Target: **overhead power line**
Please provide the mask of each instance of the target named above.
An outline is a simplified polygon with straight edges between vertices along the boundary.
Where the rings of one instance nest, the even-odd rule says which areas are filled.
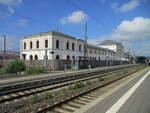
[[[97,23],[102,26],[104,26],[108,31],[108,29],[111,30],[106,24],[100,22],[100,20],[95,17],[91,15],[86,11],[82,8],[75,4],[73,1],[69,0],[64,0],[66,1],[74,7],[86,13],[87,14],[89,14],[87,15]]]
[[[52,26],[52,25],[46,22],[46,23],[42,21],[40,21],[36,19],[30,17],[24,16],[15,12],[15,13],[12,14],[15,15],[15,16],[23,18],[37,23],[47,26]],[[5,10],[0,9],[2,11],[6,13],[9,13]]]

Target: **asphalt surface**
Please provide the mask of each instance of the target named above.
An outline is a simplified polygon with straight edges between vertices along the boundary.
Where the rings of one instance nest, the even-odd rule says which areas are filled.
[[[150,70],[150,68],[146,70],[141,74],[128,82],[124,85],[113,92],[109,95],[103,99],[95,104],[93,107],[89,106],[86,111],[83,107],[84,110],[78,111],[81,113],[85,112],[83,113],[150,113],[150,73],[148,74],[147,73],[149,72]],[[137,84],[139,85],[134,91],[132,90]],[[137,83],[141,81],[141,84],[139,84]],[[128,95],[132,92],[132,94],[130,96]],[[129,97],[129,98],[126,98],[125,95]],[[121,106],[121,104],[124,101],[124,102]],[[146,75],[146,74],[148,75],[146,77],[145,76]],[[144,80],[142,81],[140,80],[143,79]],[[145,77],[145,80],[143,78]],[[117,107],[120,106],[120,108]],[[118,103],[119,102],[120,100],[120,103]],[[128,92],[129,94],[127,94]],[[121,100],[122,98],[123,100]],[[117,102],[118,104],[117,106]],[[131,89],[131,92],[130,91]]]

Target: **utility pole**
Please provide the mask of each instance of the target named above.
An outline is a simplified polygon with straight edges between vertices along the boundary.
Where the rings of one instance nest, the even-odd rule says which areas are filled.
[[[84,27],[84,39],[85,37],[84,42],[85,40],[84,45],[84,60],[86,60],[87,54],[87,22],[86,20]]]
[[[4,41],[4,59],[6,59],[6,35],[3,35]]]
[[[45,60],[44,58],[45,66],[45,72],[47,72],[47,59],[48,61],[47,52],[47,48],[45,51]]]

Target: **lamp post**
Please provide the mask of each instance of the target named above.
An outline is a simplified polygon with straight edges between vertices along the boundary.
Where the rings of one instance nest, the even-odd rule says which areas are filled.
[[[54,51],[50,51],[51,57],[50,65],[51,67],[51,72],[52,70],[52,56],[54,53]]]

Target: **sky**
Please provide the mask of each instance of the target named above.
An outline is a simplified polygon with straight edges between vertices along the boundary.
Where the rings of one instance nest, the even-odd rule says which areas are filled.
[[[105,40],[114,40],[118,42],[122,42],[125,47],[125,50],[133,53],[140,56],[150,56],[150,0],[0,0],[0,50],[3,50],[3,35],[6,35],[7,39],[7,50],[19,50],[19,46],[20,46],[19,42],[22,37],[33,34],[53,30],[57,30],[60,32],[82,39],[84,39],[84,24],[87,20],[88,28],[88,33],[87,31],[88,39],[88,43],[96,45]]]

